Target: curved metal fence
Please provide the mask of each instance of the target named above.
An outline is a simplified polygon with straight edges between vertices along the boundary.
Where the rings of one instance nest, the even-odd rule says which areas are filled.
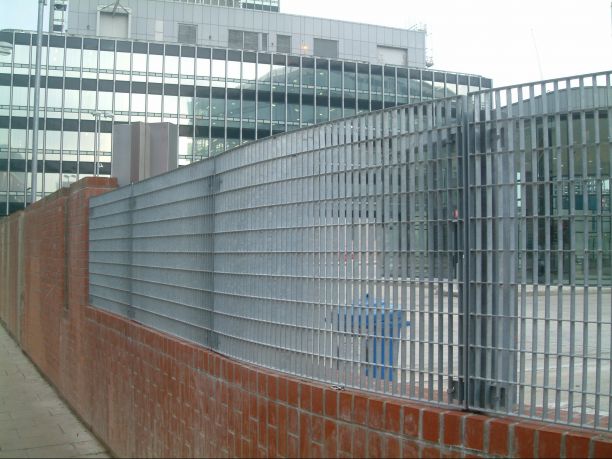
[[[132,318],[144,324],[206,346],[231,357],[308,378],[418,400],[610,430],[612,325],[611,198],[612,73],[605,73],[484,91],[447,99],[387,109],[279,135],[233,149],[221,155],[92,199],[90,222],[90,301],[93,306]]]

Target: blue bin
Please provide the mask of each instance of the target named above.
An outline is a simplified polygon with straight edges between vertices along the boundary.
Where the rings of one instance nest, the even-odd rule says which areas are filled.
[[[365,374],[384,380],[393,381],[393,367],[398,368],[399,346],[398,341],[392,339],[400,336],[402,323],[402,311],[396,310],[392,304],[386,305],[383,299],[378,307],[376,299],[370,304],[369,294],[366,294],[364,304],[360,300],[357,306],[348,306],[337,311],[335,331],[349,333],[365,338],[365,346],[361,362],[365,367]],[[410,321],[406,321],[405,326],[410,326]],[[370,329],[370,320],[373,324]],[[371,350],[373,355],[369,356]],[[337,352],[341,352],[338,347]]]

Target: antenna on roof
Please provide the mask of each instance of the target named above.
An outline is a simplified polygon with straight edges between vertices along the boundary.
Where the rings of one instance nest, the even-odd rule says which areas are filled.
[[[536,56],[539,70],[540,78],[542,80],[544,80],[541,63],[540,57],[533,28],[530,29],[534,47],[536,52]]]

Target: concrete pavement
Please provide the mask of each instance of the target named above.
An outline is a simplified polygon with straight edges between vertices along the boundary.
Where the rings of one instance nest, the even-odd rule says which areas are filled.
[[[90,431],[77,419],[66,405],[57,395],[53,388],[42,378],[35,368],[0,324],[0,458],[13,457],[68,457],[107,458],[111,457],[104,447],[98,442]]]

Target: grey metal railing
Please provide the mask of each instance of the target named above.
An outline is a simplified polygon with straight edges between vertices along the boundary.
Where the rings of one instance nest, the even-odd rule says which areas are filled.
[[[214,349],[233,358],[325,382],[443,404],[609,430],[612,320],[610,175],[612,119],[611,73],[604,73],[479,92],[468,95],[378,111],[299,130],[241,146],[226,153],[93,199],[90,220],[90,304]]]

